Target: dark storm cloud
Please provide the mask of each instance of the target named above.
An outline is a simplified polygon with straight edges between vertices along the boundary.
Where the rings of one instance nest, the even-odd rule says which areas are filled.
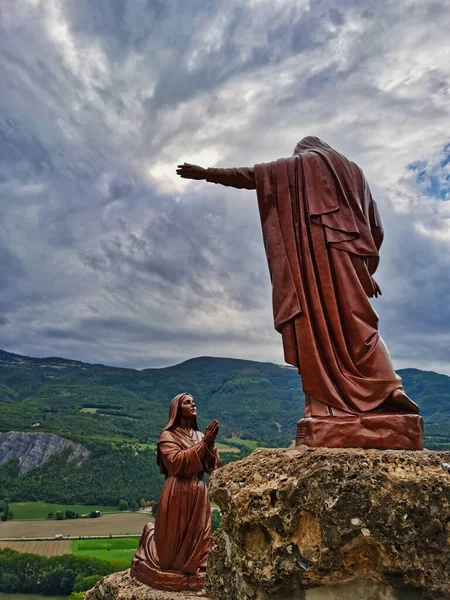
[[[194,293],[185,298],[186,307],[202,305],[206,301],[214,301],[217,294],[217,286],[221,286],[240,309],[250,310],[261,305],[258,292],[267,291],[268,282],[265,270],[258,264],[262,250],[258,244],[247,243],[247,260],[250,267],[253,261],[259,268],[242,273],[242,243],[247,237],[254,238],[258,227],[256,220],[252,222],[241,221],[232,214],[226,204],[201,199],[188,203],[178,203],[169,197],[155,196],[144,200],[149,208],[156,211],[149,223],[144,223],[139,232],[133,232],[124,218],[120,231],[105,238],[94,253],[80,254],[80,258],[93,269],[100,271],[106,270],[117,277],[117,285],[136,286],[138,281],[149,286],[149,292],[167,297],[190,290]],[[157,212],[157,206],[164,206],[164,212]],[[211,276],[215,279],[215,286],[211,287]]]
[[[429,366],[450,372],[449,254],[448,151],[450,125],[448,43],[444,34],[450,26],[450,17],[444,0],[423,5],[409,0],[379,2],[276,0],[167,2],[152,0],[24,0],[19,4],[0,0],[0,260],[3,268],[0,283],[0,347],[33,355],[59,355],[95,362],[139,367],[160,366],[203,354],[282,361],[280,338],[272,329],[270,287],[254,194],[202,183],[187,184],[174,177],[175,164],[184,160],[208,165],[243,166],[291,154],[296,142],[306,134],[317,134],[359,163],[369,178],[382,212],[386,234],[378,278],[385,294],[374,304],[380,315],[381,330],[399,366]]]
[[[131,318],[120,318],[116,319],[96,317],[91,317],[78,322],[74,329],[56,329],[52,328],[44,329],[40,333],[51,338],[79,340],[85,342],[94,342],[107,330],[114,332],[114,336],[123,341],[128,340],[140,343],[156,340],[163,344],[167,342],[174,345],[202,342],[207,342],[209,338],[209,332],[199,330],[195,331],[185,330],[169,330],[162,326],[142,324],[139,320],[135,320]],[[240,336],[232,331],[224,331],[216,337],[215,343],[233,342],[240,342]]]

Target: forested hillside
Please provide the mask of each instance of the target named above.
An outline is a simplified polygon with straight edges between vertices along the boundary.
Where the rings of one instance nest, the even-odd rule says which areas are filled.
[[[242,453],[225,455],[226,460],[239,458],[249,451],[243,440],[254,440],[262,445],[287,446],[295,436],[295,424],[303,414],[304,398],[296,369],[268,363],[206,357],[193,359],[172,367],[139,371],[91,364],[57,358],[35,359],[0,351],[0,431],[35,431],[55,433],[65,438],[83,443],[91,452],[90,457],[79,467],[70,467],[62,454],[54,457],[42,466],[17,479],[17,464],[12,461],[0,467],[0,491],[14,499],[40,499],[59,502],[114,503],[124,496],[127,500],[157,497],[162,482],[155,465],[154,445],[161,429],[166,422],[169,402],[178,392],[189,391],[197,400],[201,429],[214,417],[221,421],[220,437],[234,439]],[[450,448],[450,376],[413,369],[400,370],[407,392],[419,404],[426,423],[426,446],[431,449]]]
[[[188,391],[197,399],[200,424],[202,428],[213,418],[220,419],[221,433],[226,437],[235,436],[264,441],[271,444],[284,444],[293,438],[296,422],[303,410],[303,395],[300,388],[300,380],[295,370],[272,364],[230,359],[208,358],[197,358],[169,368],[138,371],[88,364],[60,359],[33,359],[0,352],[1,430],[33,431],[33,423],[40,423],[40,431],[51,432],[75,440],[97,439],[134,440],[144,443],[154,442],[166,421],[170,400],[179,392]]]

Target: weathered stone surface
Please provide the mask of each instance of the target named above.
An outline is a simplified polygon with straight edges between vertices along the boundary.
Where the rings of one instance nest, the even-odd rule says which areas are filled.
[[[107,576],[102,579],[90,590],[86,594],[84,600],[193,600],[201,597],[204,600],[208,600],[205,592],[172,592],[155,590],[141,583],[130,577],[130,569]]]
[[[56,454],[66,450],[70,451],[68,457],[68,462],[78,464],[89,456],[89,451],[82,445],[63,438],[55,434],[41,433],[8,432],[6,433],[0,433],[0,465],[5,463],[13,459],[19,459],[19,476],[43,464]]]
[[[293,449],[258,449],[245,459],[228,465],[212,475],[210,493],[223,512],[222,526],[213,536],[207,578],[207,593],[214,600],[279,599],[302,598],[306,600],[339,598],[377,600],[435,598],[450,598],[450,473],[446,466],[450,461],[450,453],[315,448],[300,447]]]

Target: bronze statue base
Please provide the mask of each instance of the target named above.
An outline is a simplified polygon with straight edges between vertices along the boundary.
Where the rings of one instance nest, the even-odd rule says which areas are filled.
[[[132,563],[130,575],[138,581],[145,584],[154,589],[169,591],[198,591],[204,589],[206,571],[200,571],[195,574],[190,575],[175,571],[164,571],[141,560],[134,558]]]
[[[389,449],[400,450],[423,450],[423,419],[419,415],[411,414],[377,413],[373,412],[345,417],[329,416],[301,418],[297,424],[296,446],[303,445],[316,447]]]

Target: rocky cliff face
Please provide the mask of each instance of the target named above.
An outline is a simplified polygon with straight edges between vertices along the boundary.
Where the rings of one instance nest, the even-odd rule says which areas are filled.
[[[450,453],[311,448],[303,447],[293,449],[258,449],[244,460],[229,464],[212,475],[210,493],[223,512],[221,528],[214,534],[208,563],[207,594],[214,600],[281,599],[413,600],[450,598]]]
[[[89,451],[82,445],[60,437],[54,434],[40,433],[9,432],[7,433],[0,433],[0,465],[5,463],[13,459],[18,459],[20,468],[19,476],[43,464],[56,454],[66,450],[70,451],[67,461],[73,464],[78,464],[89,456]]]

